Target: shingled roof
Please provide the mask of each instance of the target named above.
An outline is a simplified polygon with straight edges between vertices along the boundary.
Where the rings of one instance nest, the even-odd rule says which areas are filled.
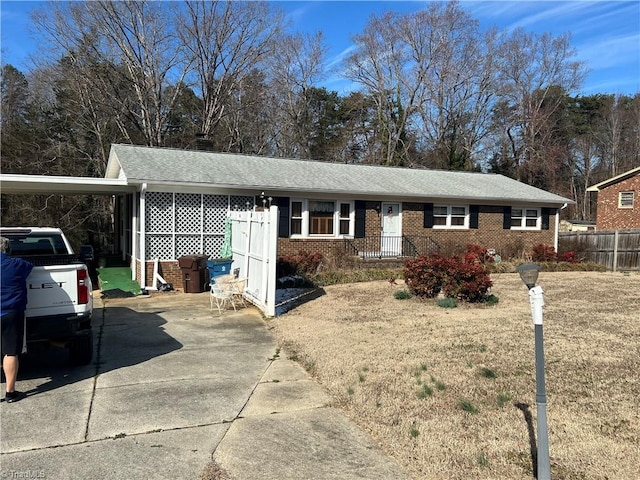
[[[112,147],[105,177],[125,179],[128,185],[145,183],[156,186],[185,186],[224,189],[252,192],[265,191],[272,195],[294,195],[327,194],[342,195],[355,198],[389,198],[420,201],[439,200],[462,200],[478,203],[506,203],[557,206],[574,201],[497,174],[490,174],[333,163],[235,154],[184,150],[116,144]]]

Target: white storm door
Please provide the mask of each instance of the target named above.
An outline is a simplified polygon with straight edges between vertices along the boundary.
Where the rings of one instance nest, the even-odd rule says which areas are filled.
[[[381,255],[394,256],[401,255],[402,251],[402,237],[400,215],[400,204],[383,202],[381,206],[382,223],[381,242]]]

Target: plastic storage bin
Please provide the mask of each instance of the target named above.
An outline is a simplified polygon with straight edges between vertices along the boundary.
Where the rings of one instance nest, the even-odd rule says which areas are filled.
[[[210,283],[214,283],[214,278],[218,276],[229,274],[231,273],[231,265],[234,260],[228,259],[210,259],[206,262],[209,273],[209,279]]]

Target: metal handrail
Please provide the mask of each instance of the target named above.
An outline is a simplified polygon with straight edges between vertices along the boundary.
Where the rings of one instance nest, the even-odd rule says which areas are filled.
[[[423,236],[389,236],[375,235],[349,239],[345,239],[344,243],[345,251],[349,254],[359,256],[364,259],[369,258],[413,258],[422,255],[426,255],[440,251],[440,245],[429,237]]]

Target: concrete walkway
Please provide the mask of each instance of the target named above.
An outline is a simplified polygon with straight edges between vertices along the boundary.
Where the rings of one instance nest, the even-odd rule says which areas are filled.
[[[408,479],[396,463],[382,453],[372,440],[338,410],[330,407],[329,398],[299,365],[287,359],[277,348],[258,311],[250,308],[222,315],[209,310],[208,294],[165,293],[147,297],[105,300],[106,309],[97,300],[94,318],[96,349],[94,364],[79,368],[67,367],[65,350],[55,349],[38,353],[23,362],[17,387],[30,396],[15,404],[0,404],[1,477],[5,478],[106,479],[151,479],[202,478],[206,466],[213,460],[233,479]]]

